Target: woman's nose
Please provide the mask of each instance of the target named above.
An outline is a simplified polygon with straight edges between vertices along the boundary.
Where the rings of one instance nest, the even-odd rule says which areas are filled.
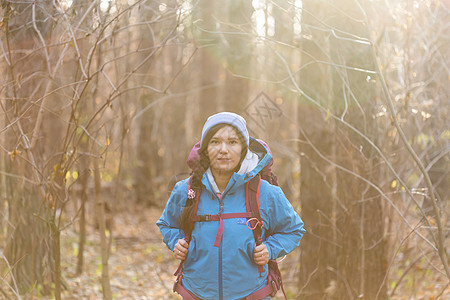
[[[224,153],[228,152],[228,148],[225,142],[223,142],[222,144],[221,142],[220,151],[221,152],[226,152]]]

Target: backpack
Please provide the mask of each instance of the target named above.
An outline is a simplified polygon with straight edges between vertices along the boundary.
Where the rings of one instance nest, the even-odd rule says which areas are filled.
[[[232,218],[247,218],[247,225],[253,232],[256,245],[260,245],[262,242],[261,236],[263,223],[260,212],[259,203],[259,190],[262,178],[274,185],[278,185],[277,177],[272,173],[273,157],[270,162],[254,177],[245,184],[246,193],[246,203],[247,211],[242,213],[233,213],[213,215],[197,215],[197,210],[199,199],[199,192],[195,196],[195,208],[193,222],[198,222],[219,221],[219,228],[214,245],[218,247],[220,242],[223,231],[223,219]],[[283,285],[280,271],[276,260],[269,260],[268,265],[268,272],[267,285],[261,289],[244,298],[247,300],[257,300],[269,296],[274,297],[278,290],[281,288],[285,298],[287,300]],[[178,268],[174,274],[177,278],[174,284],[173,291],[179,293],[184,299],[191,300],[198,300],[200,299],[187,290],[182,285],[182,277],[183,261],[181,261]],[[187,162],[189,167],[193,169],[200,158],[198,152],[200,148],[200,142],[197,142],[192,149]],[[261,144],[271,153],[270,149],[266,143],[260,140],[250,140],[250,144],[249,148],[263,151]],[[263,266],[258,265],[258,272],[263,273]],[[188,191],[190,191],[190,186],[192,177],[190,177],[188,183]],[[189,242],[190,235],[186,234],[186,241]]]

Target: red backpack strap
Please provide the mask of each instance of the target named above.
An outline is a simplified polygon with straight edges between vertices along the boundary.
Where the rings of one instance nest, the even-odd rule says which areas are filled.
[[[261,178],[259,174],[254,177],[246,184],[245,191],[245,195],[247,207],[247,211],[253,215],[253,218],[249,220],[253,229],[254,227],[253,234],[255,238],[256,245],[260,245],[262,242],[261,238],[263,222],[261,216],[261,212],[259,208],[259,193],[261,185]],[[269,274],[267,279],[268,285],[250,295],[245,298],[247,300],[254,300],[263,298],[267,296],[275,297],[275,295],[280,288],[283,292],[285,299],[287,299],[286,294],[284,291],[283,283],[281,279],[281,273],[278,267],[276,260],[269,260],[268,269],[269,267]],[[264,270],[262,266],[258,266],[258,270],[261,274]]]
[[[191,187],[192,176],[190,176],[188,182],[188,198],[193,197],[195,197],[196,204],[195,205],[194,215],[197,215],[198,206],[199,202],[199,193],[194,191]]]
[[[251,220],[250,219],[251,227],[254,228],[253,232],[255,239],[256,244],[259,245],[263,242],[261,238],[263,221],[262,221],[259,204],[259,194],[260,190],[261,178],[259,174],[252,178],[246,185],[246,200],[247,212],[251,212],[255,219]]]
[[[261,236],[262,234],[262,227],[263,223],[260,212],[259,201],[259,194],[260,190],[261,178],[259,174],[258,174],[250,180],[246,185],[246,201],[247,211],[253,215],[253,218],[249,220],[254,235],[256,246],[260,245],[262,242]],[[258,265],[258,270],[261,276],[264,271],[263,266]]]
[[[194,202],[195,200],[195,207],[193,215],[194,217],[191,222],[195,222],[195,216],[197,216],[197,212],[199,203],[199,192],[195,192],[191,187],[192,176],[190,176],[188,182],[188,198],[191,199],[191,197],[195,197]],[[189,244],[190,240],[191,233],[185,233],[186,235],[186,239],[188,242]]]
[[[259,197],[261,181],[260,174],[251,179],[246,185],[246,199],[247,211],[253,215],[253,218],[249,220],[255,238],[256,245],[260,245],[262,243],[262,239],[261,239],[263,222],[261,216],[259,204]],[[279,269],[276,260],[269,260],[268,267],[268,284],[264,287],[248,296],[244,299],[249,300],[254,300],[263,298],[267,296],[275,297],[275,295],[279,289],[282,289],[285,299],[287,299],[284,289]],[[263,266],[258,266],[258,270],[262,275],[263,271]]]
[[[177,277],[173,287],[173,292],[177,292],[179,294],[184,298],[182,299],[191,300],[201,300],[193,294],[182,286],[182,282],[183,268],[184,261],[180,261],[179,265],[177,269],[173,275]],[[191,190],[191,186],[192,176],[190,176],[188,182],[188,198],[195,197],[196,204],[195,205],[194,216],[198,215],[197,214],[198,205],[199,201],[199,193],[194,192],[194,190]],[[191,233],[185,233],[185,239],[189,244],[191,236]],[[191,222],[195,222],[194,218]]]

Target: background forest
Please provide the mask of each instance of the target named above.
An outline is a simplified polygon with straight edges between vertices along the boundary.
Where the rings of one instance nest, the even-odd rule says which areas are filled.
[[[251,1],[169,0],[100,0],[2,1],[0,16],[0,274],[0,298],[11,299],[176,299],[170,291],[176,264],[155,226],[174,183],[190,174],[185,161],[190,149],[198,139],[207,116],[219,111],[233,111],[245,117],[252,136],[265,140],[275,154],[274,170],[285,193],[304,221],[307,230],[300,247],[280,264],[289,299],[450,299],[449,240],[450,99],[449,80],[450,4],[448,0],[255,0]]]

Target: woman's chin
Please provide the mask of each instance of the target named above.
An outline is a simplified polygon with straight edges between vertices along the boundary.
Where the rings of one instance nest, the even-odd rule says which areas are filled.
[[[218,166],[220,167],[212,168],[213,173],[219,174],[222,175],[229,174],[233,174],[234,170],[234,168],[232,168],[229,166]]]

